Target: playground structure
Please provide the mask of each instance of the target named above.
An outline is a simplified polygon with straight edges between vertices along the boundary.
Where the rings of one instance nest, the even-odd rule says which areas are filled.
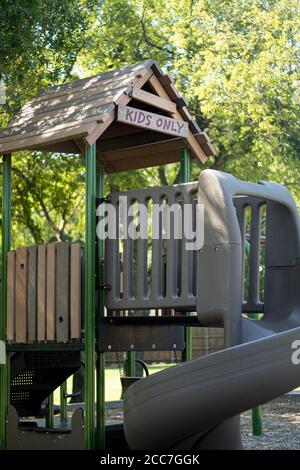
[[[163,74],[155,61],[148,62],[51,88],[28,102],[0,135],[0,152],[3,156],[2,253],[2,283],[0,337],[6,343],[7,363],[1,366],[0,436],[1,448],[103,449],[108,432],[105,428],[104,372],[106,351],[128,351],[128,373],[134,377],[135,361],[134,352],[154,350],[183,351],[184,363],[149,377],[137,380],[127,389],[124,399],[124,429],[127,442],[132,449],[173,449],[240,448],[239,413],[272,399],[300,384],[296,367],[291,361],[292,343],[300,334],[299,302],[297,286],[299,278],[300,240],[299,218],[293,199],[287,190],[273,183],[255,184],[240,182],[230,175],[210,170],[202,171],[198,182],[188,183],[190,155],[204,163],[215,151],[206,134],[202,133],[189,114],[186,103],[177,93],[170,77]],[[11,198],[11,153],[23,149],[83,154],[86,166],[86,230],[85,245],[65,243],[49,244],[10,250]],[[186,237],[175,239],[175,225],[171,223],[169,239],[163,240],[161,228],[158,239],[125,239],[121,248],[120,239],[96,239],[96,207],[103,214],[108,205],[115,209],[117,226],[120,196],[125,196],[130,203],[147,205],[179,202],[184,214],[186,204],[204,203],[204,246],[199,250],[185,250]],[[27,416],[38,416],[43,401],[81,366],[83,351],[85,366],[85,415],[79,410],[73,415],[71,425],[64,416],[60,427],[54,427],[50,398],[47,427],[29,426]],[[112,193],[109,198],[104,196],[104,174],[176,162],[181,161],[182,183],[178,185]],[[191,361],[190,326],[225,327],[225,350]],[[243,298],[243,271],[245,244],[245,216],[247,207],[251,208],[248,298]],[[259,284],[261,213],[263,206],[266,210],[264,299],[260,299]],[[174,308],[176,315],[152,316],[120,316],[115,312]],[[264,313],[261,321],[241,317],[245,314]],[[135,223],[134,215],[128,215],[127,223]],[[148,232],[148,225],[138,229]]]

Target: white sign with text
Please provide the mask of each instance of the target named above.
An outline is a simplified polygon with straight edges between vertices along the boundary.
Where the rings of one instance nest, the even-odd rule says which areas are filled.
[[[149,129],[168,134],[186,138],[188,134],[188,123],[184,121],[171,118],[157,114],[123,105],[119,105],[117,115],[117,121],[139,127]]]

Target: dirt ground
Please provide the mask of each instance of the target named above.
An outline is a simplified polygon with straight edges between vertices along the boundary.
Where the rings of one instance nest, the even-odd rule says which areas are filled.
[[[300,450],[300,396],[293,396],[287,395],[271,402],[261,407],[262,418],[263,422],[263,434],[260,436],[252,436],[252,427],[251,410],[241,415],[242,438],[245,449],[260,450]],[[123,418],[123,412],[121,407],[115,405],[113,409],[109,408],[106,411],[106,418],[108,423],[121,422]]]
[[[260,436],[252,436],[252,430],[251,411],[247,412],[241,415],[242,431],[242,438],[245,449],[270,450],[300,450],[300,396],[287,396],[279,398],[261,407],[263,427],[263,434]]]

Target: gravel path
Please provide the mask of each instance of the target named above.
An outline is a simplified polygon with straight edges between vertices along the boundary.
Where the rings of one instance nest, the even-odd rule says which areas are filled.
[[[245,449],[270,450],[300,450],[300,397],[296,396],[286,396],[283,398],[279,398],[261,407],[263,424],[263,434],[260,436],[252,436],[252,429],[251,411],[245,413],[241,415],[242,431],[242,438]]]
[[[277,399],[261,407],[263,423],[263,434],[260,436],[252,436],[252,426],[251,411],[241,414],[242,434],[243,443],[245,449],[268,450],[300,450],[300,395],[296,396],[288,396]],[[123,417],[123,413],[120,407],[106,410],[106,418],[108,423],[121,422]]]

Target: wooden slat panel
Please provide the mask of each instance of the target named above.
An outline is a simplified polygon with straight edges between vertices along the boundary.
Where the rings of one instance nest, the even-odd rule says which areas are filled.
[[[56,293],[56,243],[47,244],[47,249],[46,288],[46,296],[47,300],[46,307],[46,337],[47,341],[55,341],[55,330],[56,314],[55,309],[56,303],[55,299]]]
[[[16,252],[16,318],[15,316],[16,324],[16,343],[26,343],[27,339],[27,272],[28,268],[27,261],[27,248],[19,248]]]
[[[11,152],[27,148],[32,148],[35,146],[40,146],[44,143],[53,143],[66,140],[69,138],[80,138],[84,136],[93,131],[97,124],[92,122],[93,123],[79,125],[74,127],[72,126],[68,128],[57,132],[51,129],[44,133],[35,136],[31,136],[20,140],[13,138],[8,142],[4,143],[3,144],[0,138],[0,152],[3,153],[9,151]]]
[[[28,248],[28,341],[33,342],[37,340],[37,246],[32,246]]]
[[[65,106],[61,109],[54,109],[48,108],[48,111],[43,112],[39,113],[32,113],[21,117],[13,124],[17,127],[10,127],[11,130],[17,130],[22,127],[27,127],[27,125],[35,123],[46,123],[52,119],[63,121],[64,120],[68,121],[77,119],[76,116],[80,119],[87,117],[92,116],[99,113],[97,110],[101,109],[101,112],[106,112],[106,108],[109,108],[109,106],[113,100],[113,96],[104,97],[97,100],[91,100],[87,102],[80,102],[77,104],[70,104],[69,106]]]
[[[8,341],[15,341],[15,297],[16,293],[15,288],[15,259],[16,257],[15,252],[8,253],[7,264],[8,262],[7,269],[7,337]]]
[[[103,102],[107,102],[107,100],[113,101],[114,97],[123,91],[127,90],[130,80],[128,78],[126,82],[121,83],[121,86],[117,86],[113,83],[103,89],[103,86],[92,88],[79,93],[73,93],[60,97],[55,96],[51,99],[42,101],[35,106],[24,106],[18,116],[18,117],[10,122],[10,127],[15,126],[22,119],[27,119],[31,116],[35,116],[52,111],[67,108],[76,105],[80,105],[84,103],[88,103],[94,101],[103,100]]]
[[[70,311],[70,296],[69,292],[70,276],[70,245],[67,243],[57,243],[57,259],[56,286],[56,338],[58,342],[65,342],[69,341],[70,333],[69,334],[70,326],[70,321],[69,317]]]
[[[81,245],[78,243],[71,245],[71,274],[70,297],[71,329],[71,339],[77,339],[81,338]]]
[[[141,66],[128,67],[127,69],[123,68],[119,70],[112,71],[106,72],[98,76],[90,77],[84,79],[78,80],[64,84],[55,86],[48,89],[43,90],[39,95],[28,102],[33,104],[37,101],[49,98],[54,95],[55,96],[59,96],[67,94],[76,92],[79,90],[81,91],[97,85],[102,86],[112,82],[117,82],[121,79],[131,79],[135,76],[142,75],[146,72],[149,67],[149,64],[146,63],[142,64],[138,64]]]
[[[65,129],[72,127],[77,127],[81,124],[85,124],[94,122],[102,122],[105,118],[106,113],[110,113],[114,106],[112,103],[99,106],[95,106],[87,109],[67,109],[68,112],[63,114],[55,113],[51,116],[46,115],[37,119],[32,119],[17,126],[12,128],[7,128],[1,133],[0,138],[1,138],[0,142],[5,143],[9,141],[13,135],[17,139],[25,138],[33,135]]]
[[[38,329],[37,340],[40,341],[46,341],[46,245],[38,245],[38,269],[37,280],[38,278],[37,287],[37,331]]]

